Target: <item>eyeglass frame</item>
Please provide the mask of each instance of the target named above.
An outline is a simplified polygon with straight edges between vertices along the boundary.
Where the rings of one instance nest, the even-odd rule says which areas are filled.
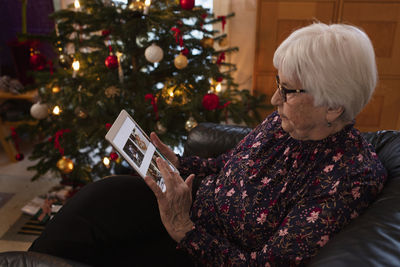
[[[280,82],[279,75],[276,75],[276,82],[278,91],[281,97],[283,98],[284,102],[287,102],[287,94],[292,93],[306,93],[306,90],[302,89],[288,89],[280,84]]]

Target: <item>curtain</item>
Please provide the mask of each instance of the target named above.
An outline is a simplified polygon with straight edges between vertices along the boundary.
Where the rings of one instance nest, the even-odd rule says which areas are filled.
[[[236,65],[237,71],[233,73],[233,77],[238,84],[240,89],[252,89],[252,82],[254,66],[255,45],[256,31],[257,0],[214,0],[214,4],[213,9],[216,16],[226,15],[234,11],[235,15],[233,18],[227,20],[227,24],[224,31],[228,36],[229,47],[239,47],[239,52],[232,53],[227,57],[227,61]],[[219,30],[222,33],[221,25],[215,25],[215,28]]]

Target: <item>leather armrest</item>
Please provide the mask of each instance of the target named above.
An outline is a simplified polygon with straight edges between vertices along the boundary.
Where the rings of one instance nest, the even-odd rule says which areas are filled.
[[[62,267],[90,267],[87,265],[70,260],[57,257],[47,254],[35,252],[27,251],[11,251],[7,252],[0,253],[0,266],[5,267],[16,267],[20,266],[29,267],[55,267],[53,266]]]
[[[189,156],[196,155],[202,157],[202,158],[215,157],[235,147],[236,144],[251,131],[251,128],[242,126],[232,125],[225,125],[214,123],[201,123],[191,131],[188,136],[184,149],[184,156]]]

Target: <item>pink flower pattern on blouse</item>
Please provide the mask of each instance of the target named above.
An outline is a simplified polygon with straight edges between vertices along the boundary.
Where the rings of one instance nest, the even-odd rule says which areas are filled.
[[[367,143],[353,125],[348,125],[338,133],[318,141],[302,141],[291,138],[281,127],[281,119],[275,111],[250,133],[232,150],[216,158],[202,159],[198,157],[180,158],[180,170],[182,177],[194,173],[203,179],[195,197],[191,212],[191,217],[195,225],[178,245],[179,249],[186,250],[202,266],[291,266],[304,265],[338,232],[352,219],[358,217],[376,197],[382,188],[386,178],[386,172],[371,145]]]

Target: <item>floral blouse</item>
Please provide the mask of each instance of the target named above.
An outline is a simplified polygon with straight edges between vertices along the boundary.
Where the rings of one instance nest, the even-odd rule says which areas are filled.
[[[303,141],[294,139],[281,128],[281,119],[275,111],[242,140],[233,150],[216,158],[202,159],[198,157],[182,158],[180,172],[183,177],[192,173],[204,177],[196,195],[191,211],[191,218],[195,225],[178,244],[178,248],[185,250],[195,258],[201,265],[212,266],[283,266],[304,265],[339,231],[351,220],[359,216],[376,197],[381,190],[386,178],[386,172],[373,149],[352,125],[348,125],[339,132],[322,140],[314,141]]]

